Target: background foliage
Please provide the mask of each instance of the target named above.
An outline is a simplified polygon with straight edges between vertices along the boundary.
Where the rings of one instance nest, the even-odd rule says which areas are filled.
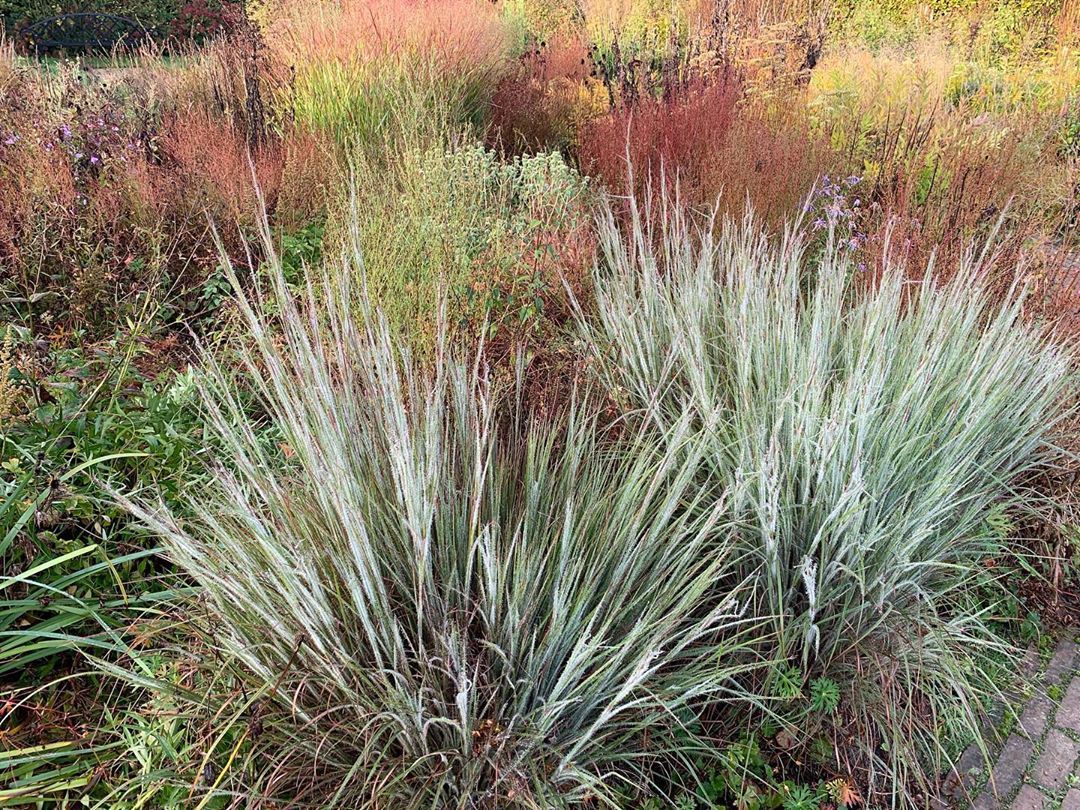
[[[668,714],[662,735],[645,734],[632,707],[588,729],[567,705],[548,706],[566,734],[533,740],[535,708],[505,697],[525,693],[456,668],[451,657],[549,684],[543,667],[518,667],[515,632],[498,633],[470,613],[466,633],[453,620],[430,626],[396,609],[385,626],[410,639],[416,626],[446,655],[398,657],[402,671],[425,673],[410,700],[436,716],[437,731],[389,732],[356,756],[365,769],[409,786],[417,772],[450,791],[481,784],[525,800],[554,795],[510,750],[579,766],[567,791],[601,790],[623,807],[812,809],[919,799],[942,786],[941,770],[970,739],[994,745],[994,730],[971,723],[1016,672],[1010,643],[1045,647],[1060,627],[1076,627],[1080,585],[1075,452],[1013,481],[971,476],[952,486],[976,448],[989,449],[991,411],[1018,391],[1063,385],[1046,340],[1069,352],[1077,333],[1077,221],[1080,214],[1080,9],[1074,2],[340,0],[248,2],[248,20],[216,3],[88,3],[150,21],[177,15],[168,43],[136,52],[38,61],[0,40],[0,805],[85,800],[91,807],[224,807],[329,785],[364,787],[339,761],[307,781],[290,765],[310,756],[314,739],[273,690],[304,679],[293,664],[268,667],[229,648],[220,614],[242,575],[276,572],[284,586],[261,594],[249,580],[238,603],[251,607],[292,592],[299,580],[334,592],[333,621],[319,626],[363,661],[372,639],[352,624],[341,590],[351,587],[317,543],[333,526],[383,525],[401,495],[376,463],[320,420],[387,395],[439,474],[438,533],[474,549],[476,536],[449,526],[445,504],[473,490],[462,457],[499,480],[479,495],[495,525],[557,523],[553,506],[530,512],[528,492],[593,492],[568,526],[589,524],[632,483],[587,459],[574,466],[563,441],[626,471],[624,452],[683,462],[641,417],[653,408],[688,419],[694,453],[725,459],[718,445],[743,455],[738,477],[714,463],[663,487],[696,504],[701,492],[727,488],[737,553],[699,559],[768,628],[732,642],[717,671],[663,674],[691,692],[720,671],[728,699],[698,695]],[[214,557],[217,528],[184,534],[196,491],[222,507],[221,474],[238,450],[264,453],[274,478],[273,499],[305,552],[272,566],[252,558],[247,529],[230,533],[244,572]],[[873,521],[874,550],[853,539],[864,512],[849,470],[814,455],[840,431],[894,450],[860,480],[917,526],[915,506],[963,515],[915,547]],[[408,396],[342,385],[331,349],[373,306],[388,317],[392,360],[379,379],[411,379]],[[919,403],[928,435],[959,437],[950,463],[925,453],[924,436],[898,422],[886,436],[851,416],[841,405],[873,386],[851,370],[854,356],[896,384],[880,389],[879,411],[906,397]],[[535,612],[561,590],[555,578],[517,576],[552,563],[533,547],[479,544],[504,563],[511,603],[483,602]],[[407,421],[447,392],[447,409],[468,413],[465,394],[428,386],[449,356],[483,359],[454,378],[483,379],[481,405],[494,433],[474,422]],[[1021,343],[1043,375],[988,386],[970,431],[950,416],[957,372],[1007,373]],[[630,649],[581,646],[579,693],[610,696],[605,684],[631,682]],[[134,526],[117,495],[163,506],[197,552],[185,562]],[[285,389],[255,396],[269,360],[295,357],[292,297],[313,310],[309,369],[291,366]],[[620,307],[625,364],[575,328],[612,311],[612,274],[635,291]],[[351,482],[368,495],[360,511],[340,520],[294,470]],[[631,569],[625,538],[590,530],[572,541],[595,570]],[[1075,393],[1045,406],[1046,418],[1022,420],[1026,437],[1075,448],[1074,424],[1056,419]],[[299,438],[332,437],[337,455],[379,475],[342,478],[314,461]],[[891,573],[909,551],[936,617],[911,606]],[[595,618],[644,614],[634,592],[612,586],[623,614],[594,602],[600,591],[573,590]],[[353,310],[330,317],[328,278],[354,285]],[[417,573],[411,557],[379,546],[388,571],[403,582]],[[355,669],[331,686],[372,703],[374,692]],[[977,283],[964,284],[970,246],[989,245]],[[469,703],[460,719],[457,680],[466,678],[491,700]],[[514,449],[514,464],[475,460],[474,446]],[[237,637],[263,636],[257,611],[236,618]],[[965,585],[944,596],[934,572],[949,564]],[[62,9],[8,1],[0,14],[33,16]],[[209,430],[201,390],[231,415]],[[954,360],[932,380],[920,380],[912,357],[929,364]],[[918,616],[922,657],[897,616]],[[303,626],[302,599],[271,609]],[[636,570],[654,593],[671,595],[650,566]],[[808,536],[834,555],[805,565]],[[899,285],[914,309],[880,304]],[[904,723],[883,719],[882,705],[907,705]],[[717,244],[732,275],[711,278]],[[440,573],[464,579],[457,559],[440,558]],[[1012,404],[1014,431],[1037,398]],[[391,424],[363,422],[382,447]],[[558,659],[556,635],[529,638]],[[244,353],[255,326],[268,353]],[[867,631],[852,645],[836,644],[846,627]],[[304,420],[283,416],[289,402],[306,403]],[[784,553],[773,559],[760,548],[772,535]],[[430,605],[460,596],[427,588]],[[825,522],[805,504],[833,503]]]

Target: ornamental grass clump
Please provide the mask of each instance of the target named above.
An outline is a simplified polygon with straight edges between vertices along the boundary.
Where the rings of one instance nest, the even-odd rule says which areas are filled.
[[[596,273],[595,311],[582,324],[612,394],[654,426],[660,441],[691,418],[705,460],[702,485],[723,496],[727,519],[737,526],[739,568],[734,577],[753,580],[751,611],[772,627],[762,647],[773,667],[765,684],[777,713],[794,712],[830,680],[841,688],[833,711],[785,729],[782,748],[829,739],[831,767],[861,774],[871,798],[911,802],[950,761],[946,740],[953,732],[978,736],[979,702],[995,689],[984,667],[987,657],[1011,652],[989,625],[995,602],[993,583],[983,564],[995,547],[989,517],[1020,503],[1011,483],[1049,460],[1048,436],[1061,418],[1070,373],[1067,352],[1050,344],[1023,320],[1020,292],[1003,302],[988,295],[979,257],[970,253],[948,282],[937,282],[932,264],[920,282],[889,261],[875,280],[862,273],[837,238],[808,249],[798,228],[769,239],[751,217],[697,225],[684,215],[666,210],[656,231],[650,230],[651,215],[634,207],[624,229],[610,212],[599,223],[603,259]]]
[[[742,592],[735,586],[720,597],[716,584],[735,582],[722,501],[706,500],[693,481],[701,459],[673,433],[665,446],[632,437],[608,438],[582,400],[555,424],[542,424],[507,406],[504,414],[485,378],[482,360],[463,361],[442,348],[428,364],[415,361],[380,318],[357,303],[345,280],[361,271],[348,265],[295,305],[278,269],[271,296],[239,299],[249,337],[239,355],[264,419],[254,420],[239,402],[230,374],[210,358],[197,383],[206,407],[207,430],[225,450],[213,479],[185,494],[191,516],[181,519],[149,504],[131,506],[164,539],[173,558],[204,590],[210,613],[205,670],[229,673],[233,685],[217,696],[178,691],[175,697],[211,719],[207,737],[230,749],[206,757],[226,766],[194,791],[216,790],[244,796],[248,806],[427,807],[552,807],[648,791],[652,764],[699,751],[701,744],[684,724],[703,703],[740,698],[737,676],[747,667]],[[189,775],[177,775],[178,785],[198,782]]]
[[[488,361],[497,362],[502,347],[519,345],[528,335],[546,331],[572,317],[563,289],[563,278],[579,293],[588,284],[594,246],[589,209],[591,196],[588,184],[557,152],[522,156],[505,162],[493,151],[464,140],[450,148],[408,147],[386,159],[373,160],[359,153],[352,160],[350,227],[358,232],[364,255],[365,296],[376,303],[394,331],[407,337],[413,356],[430,355],[437,340],[440,300],[445,299],[444,316],[455,338],[486,334]]]
[[[299,124],[331,137],[348,152],[384,147],[384,140],[422,137],[438,143],[448,132],[463,127],[480,127],[487,114],[487,107],[511,51],[511,34],[496,5],[478,0],[399,2],[392,0],[297,1],[268,3],[265,28],[268,47],[277,60],[294,68],[294,76],[280,101],[290,108]]]

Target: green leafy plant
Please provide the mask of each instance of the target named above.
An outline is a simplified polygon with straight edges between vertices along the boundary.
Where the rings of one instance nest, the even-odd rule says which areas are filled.
[[[196,403],[168,376],[152,379],[135,370],[141,359],[140,337],[120,336],[96,349],[44,349],[18,342],[10,379],[20,403],[0,430],[0,589],[0,724],[5,729],[4,752],[0,757],[0,804],[18,804],[95,795],[104,763],[123,756],[108,705],[91,697],[101,680],[86,667],[85,655],[111,659],[129,653],[128,638],[185,592],[160,557],[159,550],[136,530],[109,494],[110,487],[133,485],[143,479],[159,478],[163,495],[171,499],[189,478],[189,458],[200,450]],[[75,734],[76,723],[88,731]]]
[[[197,302],[200,314],[204,317],[213,318],[229,298],[232,292],[232,288],[220,265],[202,283]]]
[[[1080,158],[1080,111],[1073,111],[1063,117],[1057,133],[1059,155],[1064,158]]]
[[[13,376],[16,385],[33,388],[41,401],[12,421],[0,436],[0,457],[4,458],[0,494],[0,678],[40,680],[67,659],[60,653],[81,647],[114,649],[118,639],[109,636],[127,609],[137,607],[144,594],[153,591],[155,551],[125,538],[124,513],[109,502],[104,482],[180,472],[195,424],[182,416],[184,406],[148,380],[134,397],[109,388],[136,382],[130,366],[107,356],[105,370],[78,350],[60,350],[41,364],[53,367],[45,376],[17,370]],[[175,494],[177,482],[166,485]]]
[[[282,272],[288,285],[292,288],[298,287],[305,277],[305,270],[318,266],[322,255],[325,226],[323,222],[317,220],[293,232],[283,233],[280,238],[279,258]]]
[[[827,714],[831,714],[837,711],[841,698],[840,687],[833,679],[822,677],[811,681],[810,690],[810,707],[812,711]]]
[[[20,571],[11,571],[5,565],[5,575],[0,580],[0,677],[7,679],[43,659],[47,662],[58,662],[60,653],[83,645],[116,647],[116,639],[97,639],[94,631],[111,630],[101,614],[127,601],[100,603],[91,596],[92,589],[85,587],[97,578],[115,576],[116,566],[142,559],[153,552],[141,552],[116,560],[105,557],[99,544],[90,543],[59,551],[53,556],[46,556]],[[42,510],[50,506],[57,490],[74,477],[96,465],[134,456],[138,454],[116,454],[89,460],[59,476],[40,492],[29,491],[30,476],[20,475],[19,465],[6,462],[5,469],[19,476],[14,482],[5,485],[0,510],[0,526],[5,530],[0,542],[0,559],[8,559],[14,543]],[[35,677],[48,674],[48,666],[36,670]],[[114,581],[122,592],[123,585],[118,578]]]
[[[783,801],[783,810],[817,810],[823,798],[819,792],[805,785],[793,784],[785,787]]]
[[[772,671],[773,683],[771,693],[782,701],[791,701],[803,697],[803,672],[796,666],[778,666]]]

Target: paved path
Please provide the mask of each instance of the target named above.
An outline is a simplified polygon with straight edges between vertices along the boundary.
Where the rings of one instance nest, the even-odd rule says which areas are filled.
[[[966,751],[958,764],[958,770],[975,799],[965,798],[961,789],[955,807],[971,807],[975,810],[1080,810],[1080,656],[1075,638],[1066,637],[1058,645],[1045,669],[1039,674],[1036,656],[1029,657],[1032,690],[1022,703],[1018,725],[997,753],[991,771],[992,779],[986,777],[983,758],[975,748]]]

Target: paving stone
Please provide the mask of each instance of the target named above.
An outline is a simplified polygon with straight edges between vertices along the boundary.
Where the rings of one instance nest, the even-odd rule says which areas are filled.
[[[1017,701],[1017,697],[1015,694],[1011,697],[1005,694],[1005,702],[1000,701],[996,701],[987,709],[986,718],[987,727],[991,729],[1000,727],[1003,723],[1007,712],[1009,708],[1009,703]]]
[[[989,782],[970,805],[963,788],[970,787],[982,764],[976,748],[969,748],[957,763],[949,788],[959,807],[969,806],[974,810],[1041,810],[1080,810],[1080,787],[1068,784],[1071,773],[1080,776],[1080,740],[1074,739],[1080,732],[1080,673],[1075,672],[1080,663],[1080,639],[1063,639],[1058,645],[1041,677],[1031,675],[1037,660],[1034,649],[1030,647],[1019,668],[1036,684],[1036,692],[1024,706],[1019,718],[1019,728],[1006,742],[991,771]],[[1049,696],[1050,687],[1065,688],[1060,703]],[[1042,752],[1036,758],[1033,753],[1037,744]],[[1000,700],[994,708],[1005,709]]]
[[[1061,730],[1053,729],[1046,738],[1043,752],[1033,770],[1033,779],[1048,790],[1057,790],[1064,786],[1068,777],[1072,772],[1077,759],[1080,754],[1080,745],[1069,738]]]
[[[1040,665],[1040,656],[1038,648],[1033,644],[1028,646],[1020,663],[1019,673],[1030,678],[1035,676],[1038,672]]]
[[[1008,705],[1014,705],[1023,700],[1024,695],[1019,682],[1032,680],[1037,677],[1040,666],[1040,656],[1038,648],[1031,644],[1027,649],[1019,664],[1017,674],[1017,682],[1004,691],[1003,696]],[[999,717],[995,722],[1000,721]]]
[[[1044,675],[1044,681],[1051,685],[1060,682],[1064,676],[1073,670],[1078,645],[1070,639],[1063,639],[1059,644],[1048,665]]]
[[[1043,796],[1037,789],[1027,783],[1021,789],[1011,806],[1012,810],[1043,810],[1045,801]]]
[[[1053,701],[1046,694],[1038,694],[1029,701],[1019,719],[1020,727],[1029,738],[1034,739],[1041,737],[1046,728],[1051,712],[1054,707]]]
[[[963,753],[954,766],[954,770],[949,773],[945,781],[945,794],[954,801],[970,800],[971,790],[984,774],[986,769],[986,763],[978,746],[972,744]]]
[[[1074,678],[1068,687],[1056,715],[1055,720],[1056,725],[1075,731],[1080,732],[1080,676]]]
[[[1008,807],[1008,803],[994,796],[988,788],[978,796],[971,806],[971,810],[1001,810]],[[961,803],[957,805],[958,808],[965,807],[965,804]]]
[[[1018,735],[1014,735],[1008,739],[992,771],[992,779],[991,786],[996,792],[998,796],[1005,797],[1009,796],[1017,786],[1031,759],[1033,747],[1030,741]]]

